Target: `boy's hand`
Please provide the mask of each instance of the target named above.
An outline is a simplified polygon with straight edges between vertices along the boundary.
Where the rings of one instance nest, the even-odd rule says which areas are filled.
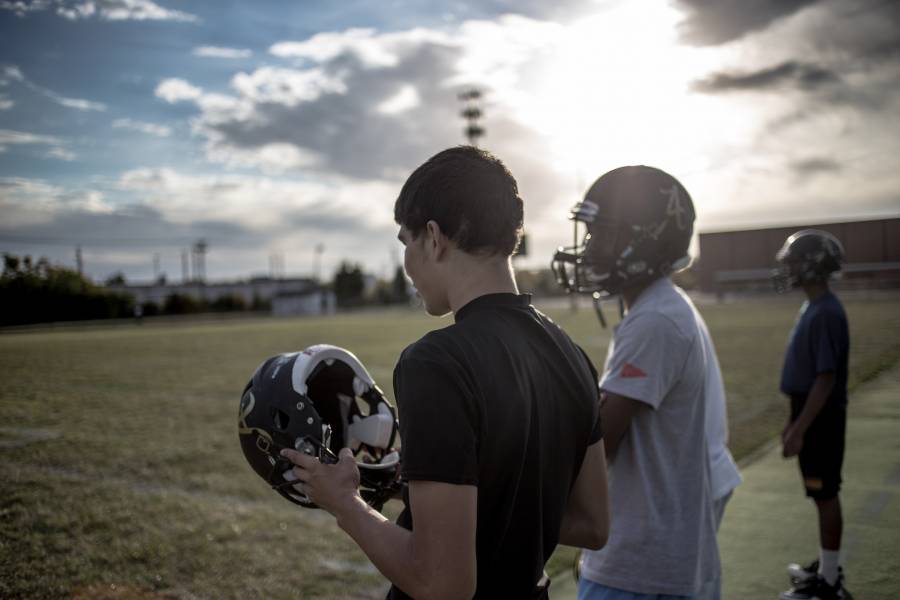
[[[358,494],[360,479],[359,471],[352,453],[347,447],[340,451],[339,460],[336,464],[324,464],[316,458],[292,449],[283,449],[280,454],[295,465],[292,470],[303,492],[318,506],[335,515],[342,509],[353,503]]]
[[[800,431],[799,428],[794,425],[789,425],[784,431],[782,435],[783,451],[783,457],[788,458],[798,455],[802,449],[803,445],[804,432]]]

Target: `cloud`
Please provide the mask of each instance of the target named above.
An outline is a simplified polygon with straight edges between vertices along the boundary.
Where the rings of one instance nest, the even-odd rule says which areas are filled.
[[[14,65],[7,65],[3,69],[0,75],[0,85],[9,85],[14,82],[20,83],[31,90],[44,96],[50,99],[54,102],[62,106],[82,111],[106,111],[106,105],[102,103],[89,100],[66,97],[54,91],[37,84],[26,77],[20,68]]]
[[[415,108],[421,103],[420,97],[416,89],[413,85],[407,84],[401,86],[395,95],[385,100],[378,105],[375,110],[383,114],[396,115]]]
[[[171,133],[171,129],[167,126],[133,120],[128,118],[121,118],[113,121],[111,126],[114,128],[127,129],[159,137],[168,137]]]
[[[0,130],[0,152],[5,152],[8,146],[24,145],[29,146],[33,145],[50,147],[43,154],[44,157],[67,161],[71,161],[75,159],[76,155],[65,147],[65,142],[60,138],[53,136],[29,133],[11,130]]]
[[[249,49],[243,49],[223,47],[207,46],[201,46],[193,48],[192,55],[200,57],[230,59],[240,59],[249,58],[254,53]]]
[[[150,0],[33,0],[29,2],[24,0],[16,0],[11,2],[7,1],[0,3],[0,9],[8,10],[20,17],[24,17],[29,13],[54,9],[56,14],[68,20],[78,20],[94,17],[108,21],[136,20],[196,22],[199,20],[197,16],[181,11],[165,8]]]
[[[326,62],[343,55],[351,54],[365,66],[371,68],[396,66],[398,58],[379,38],[374,29],[366,28],[352,28],[341,32],[327,32],[319,33],[306,40],[298,42],[280,42],[271,46],[270,54],[282,58],[306,59],[318,63]]]
[[[326,95],[346,94],[347,88],[342,73],[329,73],[319,68],[299,70],[270,67],[262,67],[249,74],[239,72],[232,80],[232,86],[243,99],[255,104],[273,104],[291,108],[303,103],[312,102]]]
[[[453,33],[417,29],[379,34],[368,28],[322,33],[301,41],[274,43],[269,52],[290,62],[293,66],[265,66],[231,77],[231,95],[209,94],[185,80],[168,80],[157,88],[156,95],[169,102],[192,100],[200,111],[194,122],[195,132],[207,140],[207,158],[235,166],[289,170],[292,165],[307,172],[398,182],[427,157],[444,148],[463,141],[457,92],[463,85],[480,84],[488,93],[492,85],[514,88],[524,65],[538,58],[548,43],[563,38],[565,29],[556,24],[507,15],[496,22],[464,22]],[[528,126],[508,119],[508,136],[496,144],[511,147],[528,134]],[[505,113],[505,106],[491,106],[495,119]],[[278,148],[288,151],[279,157]]]
[[[33,0],[29,1],[23,0],[8,1],[0,2],[0,9],[10,11],[20,18],[31,12],[36,12],[46,10],[52,6],[53,2],[50,0]]]
[[[0,145],[22,144],[27,145],[33,144],[50,145],[55,145],[63,143],[59,138],[52,136],[9,130],[0,130]]]
[[[679,28],[683,41],[696,45],[718,45],[733,41],[753,32],[763,30],[779,20],[794,14],[807,6],[816,4],[818,0],[756,0],[752,1],[738,0],[675,0],[675,4],[684,11],[685,17]]]
[[[840,82],[840,77],[832,71],[815,64],[795,61],[787,61],[776,65],[754,71],[725,71],[714,73],[692,84],[692,89],[705,93],[718,93],[738,91],[765,91],[782,90],[786,88],[798,88],[802,90],[813,90],[831,84]]]
[[[834,173],[842,171],[842,166],[836,161],[827,157],[810,157],[793,161],[790,165],[791,170],[799,176],[809,176],[824,173]]]
[[[61,160],[68,162],[74,161],[77,157],[75,153],[65,148],[56,145],[48,150],[45,157]]]
[[[155,95],[169,103],[174,103],[183,101],[198,100],[203,94],[203,90],[195,86],[182,79],[175,78],[172,78],[161,81],[155,90]]]
[[[392,184],[335,179],[315,182],[247,175],[199,174],[162,168],[141,168],[125,172],[113,182],[102,182],[79,189],[69,189],[43,181],[23,178],[0,178],[0,250],[49,256],[62,260],[68,259],[75,244],[85,248],[86,262],[111,265],[106,272],[94,272],[99,278],[127,264],[129,273],[137,272],[129,257],[149,266],[148,251],[163,254],[164,270],[178,274],[180,251],[201,237],[210,243],[210,253],[207,271],[212,278],[264,271],[268,255],[273,252],[284,254],[289,272],[308,274],[314,245],[324,244],[326,251],[323,261],[324,272],[331,272],[339,260],[347,259],[367,264],[370,269],[389,268],[391,250],[397,250],[396,232],[391,209],[397,190]]]

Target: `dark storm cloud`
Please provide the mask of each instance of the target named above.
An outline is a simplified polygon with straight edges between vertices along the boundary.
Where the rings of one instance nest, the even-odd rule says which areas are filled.
[[[787,88],[797,88],[807,91],[840,82],[840,77],[831,70],[815,64],[795,61],[786,61],[780,64],[754,71],[720,71],[693,83],[692,90],[705,93],[718,93],[738,91],[764,91],[781,90]]]
[[[458,55],[457,49],[431,43],[402,57],[397,66],[386,68],[366,68],[352,55],[342,55],[329,62],[326,68],[329,73],[343,73],[348,93],[327,93],[314,100],[295,104],[261,101],[254,106],[254,117],[249,119],[239,112],[205,121],[203,130],[212,135],[216,147],[252,150],[274,143],[287,143],[313,152],[321,159],[316,168],[361,179],[381,179],[394,170],[406,171],[415,166],[422,157],[460,139],[461,122],[456,114],[460,107],[453,91],[441,85],[451,75],[453,63]],[[400,114],[382,114],[373,108],[413,82],[420,100],[419,105]]]
[[[691,45],[718,45],[738,39],[749,33],[765,29],[778,20],[791,15],[809,5],[816,4],[819,0],[676,0],[675,4],[683,9],[686,16],[680,27],[681,38]]]
[[[830,158],[824,157],[811,157],[792,162],[790,165],[791,170],[797,175],[802,177],[820,174],[841,172],[842,168],[838,162]]]
[[[55,211],[49,219],[31,224],[18,224],[14,228],[0,227],[0,245],[8,246],[19,245],[58,245],[71,246],[80,245],[101,248],[114,248],[126,245],[130,248],[148,248],[180,246],[200,238],[233,240],[236,245],[249,245],[256,242],[251,232],[235,223],[209,220],[182,224],[170,222],[159,212],[151,208],[142,206],[114,212],[99,212],[75,208],[63,208]]]
[[[389,66],[372,66],[349,49],[317,66],[329,77],[340,77],[346,93],[326,92],[314,100],[294,103],[254,99],[252,115],[238,109],[231,111],[206,111],[201,118],[201,128],[210,138],[212,151],[255,151],[274,143],[290,144],[316,155],[317,163],[302,169],[338,174],[361,180],[374,179],[401,180],[428,157],[447,147],[463,143],[463,121],[458,114],[462,106],[456,95],[464,86],[446,84],[458,75],[457,65],[463,50],[444,39],[412,39],[391,43],[380,41],[397,60]],[[490,85],[482,85],[485,94],[484,125],[488,130],[486,144],[500,153],[521,176],[523,187],[534,190],[537,197],[552,198],[553,174],[527,152],[517,152],[516,148],[528,148],[539,142],[531,130],[505,116],[501,108],[492,106]],[[378,107],[398,94],[400,90],[412,87],[418,99],[414,107],[395,113],[380,111]],[[289,72],[274,75],[264,89],[279,89],[279,79],[287,80],[292,76]],[[246,97],[253,97],[255,92],[244,89]]]

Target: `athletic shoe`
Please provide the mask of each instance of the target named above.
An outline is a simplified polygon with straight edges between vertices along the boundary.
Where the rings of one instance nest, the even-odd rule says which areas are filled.
[[[805,566],[795,563],[788,564],[787,570],[791,580],[792,585],[804,584],[810,582],[818,576],[819,564],[819,560],[817,559]],[[841,565],[838,568],[839,577],[843,575],[843,571]]]
[[[792,563],[787,566],[788,573],[794,585],[807,583],[818,577],[819,560],[817,559],[806,565],[801,565],[797,563]]]
[[[823,578],[817,575],[813,580],[805,584],[798,585],[785,592],[780,595],[780,600],[852,600],[852,596],[843,587],[843,575],[839,576],[837,582],[833,586],[828,584]]]

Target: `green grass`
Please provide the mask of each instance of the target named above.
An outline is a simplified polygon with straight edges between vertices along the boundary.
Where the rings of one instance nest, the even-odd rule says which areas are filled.
[[[72,328],[0,335],[0,501],[0,598],[112,597],[119,598],[175,597],[376,598],[384,594],[385,582],[324,512],[298,510],[268,491],[246,465],[236,440],[237,395],[262,358],[324,341],[353,349],[390,396],[392,367],[401,349],[428,330],[448,324],[405,309],[321,318],[171,323],[146,320],[143,326]],[[701,307],[715,338],[728,390],[733,451],[740,458],[767,441],[780,429],[786,410],[776,386],[785,339],[800,301],[796,298]],[[891,301],[846,301],[852,327],[851,384],[870,378],[900,358],[900,315]],[[600,330],[591,310],[560,310],[547,311],[602,365],[609,332]],[[549,565],[551,573],[569,569],[575,551],[561,548]],[[27,441],[30,433],[50,439]]]

